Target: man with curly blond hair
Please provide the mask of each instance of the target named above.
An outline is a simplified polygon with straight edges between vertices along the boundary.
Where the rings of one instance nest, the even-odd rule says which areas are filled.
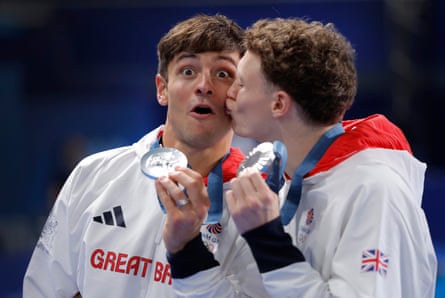
[[[356,94],[357,78],[353,49],[350,43],[333,25],[291,18],[287,19],[261,19],[247,29],[245,38],[246,52],[238,65],[238,76],[228,93],[227,107],[235,132],[241,136],[253,138],[260,142],[274,142],[273,150],[287,148],[287,161],[283,176],[284,184],[280,190],[270,188],[259,171],[248,168],[231,181],[232,189],[226,193],[227,204],[239,231],[249,244],[269,294],[273,297],[356,297],[403,298],[434,297],[437,262],[424,212],[421,205],[426,165],[414,157],[409,144],[402,131],[381,114],[371,115],[362,119],[344,120],[344,115],[353,103]]]

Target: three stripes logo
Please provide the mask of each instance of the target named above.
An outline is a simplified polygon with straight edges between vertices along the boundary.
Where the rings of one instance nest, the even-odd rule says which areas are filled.
[[[126,227],[124,218],[121,206],[117,206],[112,209],[113,210],[103,212],[103,214],[98,216],[93,216],[93,221],[103,224],[122,227],[124,228]]]

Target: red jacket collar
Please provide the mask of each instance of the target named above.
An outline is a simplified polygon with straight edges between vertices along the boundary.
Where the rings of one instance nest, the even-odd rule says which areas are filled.
[[[369,148],[381,148],[395,150],[403,150],[412,154],[411,148],[402,131],[384,116],[379,114],[375,114],[365,118],[353,120],[346,120],[342,122],[345,133],[337,138],[314,168],[305,176],[311,176],[317,173],[325,171],[337,165],[351,156],[359,152]]]

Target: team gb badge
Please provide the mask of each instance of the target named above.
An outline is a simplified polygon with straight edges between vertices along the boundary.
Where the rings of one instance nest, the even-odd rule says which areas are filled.
[[[301,245],[306,241],[307,237],[312,229],[314,222],[314,209],[312,208],[303,212],[298,227],[297,242],[300,246]]]

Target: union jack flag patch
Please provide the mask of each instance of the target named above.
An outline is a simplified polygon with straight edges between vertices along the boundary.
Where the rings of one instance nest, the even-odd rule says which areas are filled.
[[[389,260],[388,256],[387,256],[381,251],[377,249],[371,249],[362,252],[361,265],[361,272],[378,272],[381,276],[386,276]]]

